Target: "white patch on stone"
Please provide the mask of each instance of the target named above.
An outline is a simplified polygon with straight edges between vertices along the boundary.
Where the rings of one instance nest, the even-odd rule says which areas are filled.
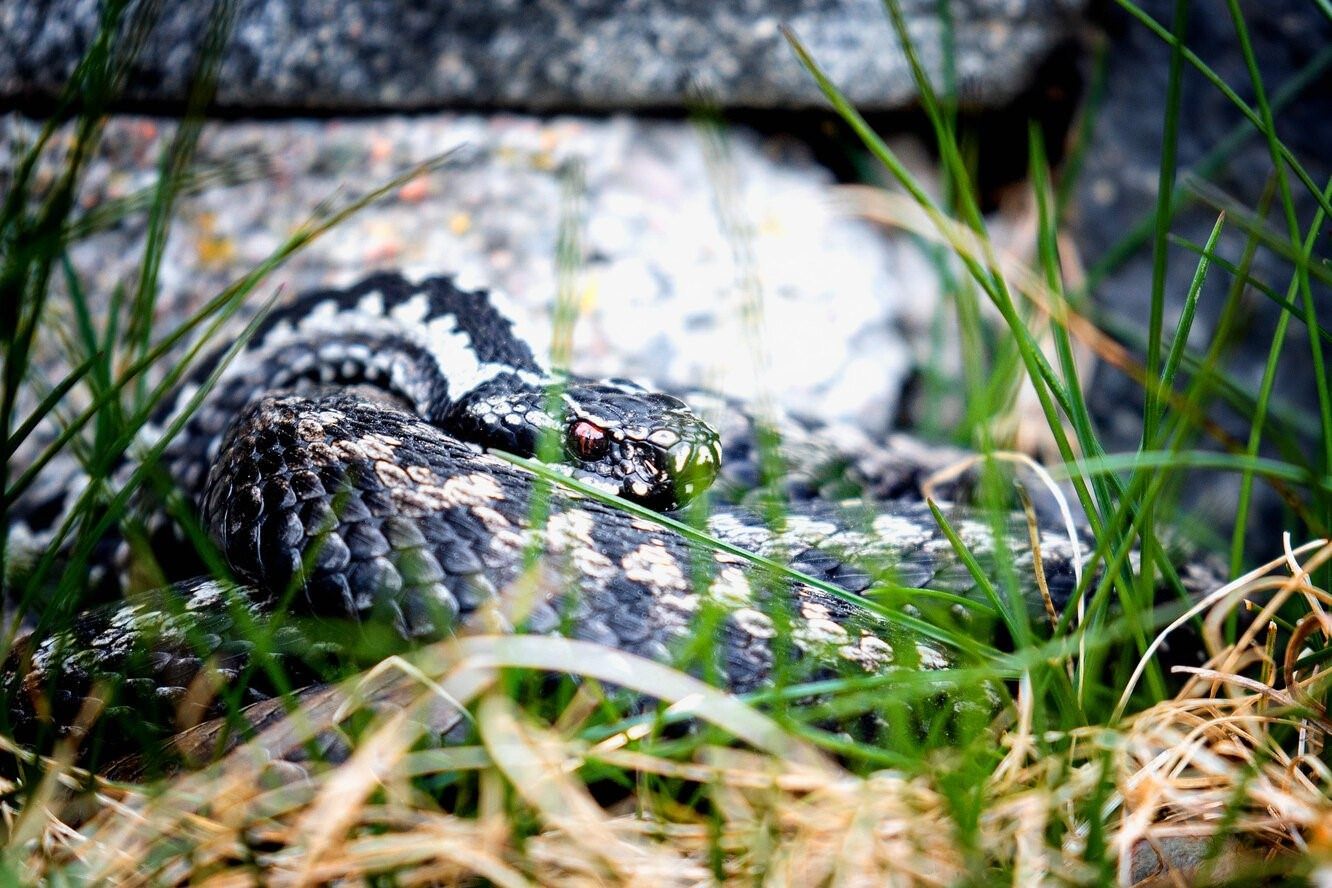
[[[173,396],[172,411],[161,424],[154,422],[146,422],[139,429],[135,436],[136,446],[144,451],[150,450],[160,442],[166,431],[184,412],[186,408],[198,393],[200,386],[192,382],[183,382]]]

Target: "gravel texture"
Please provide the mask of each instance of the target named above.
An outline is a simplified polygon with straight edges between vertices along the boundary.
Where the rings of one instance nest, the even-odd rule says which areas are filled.
[[[899,320],[927,316],[938,286],[916,248],[835,213],[826,193],[831,177],[796,143],[733,127],[725,138],[679,122],[439,115],[332,121],[206,124],[197,150],[200,170],[230,169],[240,184],[216,183],[179,201],[162,266],[160,331],[268,255],[330,194],[346,199],[435,153],[467,142],[467,161],[420,177],[337,228],[293,259],[252,294],[254,305],[281,286],[289,293],[325,284],[345,285],[378,268],[400,268],[412,277],[453,271],[463,286],[497,288],[539,356],[548,352],[559,273],[555,256],[562,222],[577,220],[579,265],[570,289],[579,311],[573,345],[573,369],[593,375],[621,374],[675,386],[705,386],[747,399],[770,395],[779,404],[825,420],[849,420],[871,431],[883,429],[894,413],[911,358]],[[110,121],[103,148],[90,167],[81,205],[94,214],[154,183],[156,158],[174,123],[123,116]],[[146,213],[138,213],[76,245],[72,255],[90,293],[108,295],[117,284],[136,281]],[[0,156],[34,125],[12,115],[0,122]]]
[[[437,0],[427,3],[374,0],[240,0],[232,39],[225,53],[217,97],[219,106],[237,109],[398,110],[424,108],[612,109],[685,107],[701,89],[723,106],[784,109],[825,104],[779,31],[783,23],[793,29],[856,103],[868,110],[911,105],[917,92],[880,0],[633,0]],[[1000,105],[1025,87],[1035,66],[1073,27],[1086,0],[953,0],[954,60],[961,93],[971,104]],[[0,97],[32,99],[56,94],[96,31],[98,0],[0,0]],[[127,94],[130,99],[180,104],[186,99],[199,45],[213,16],[212,3],[163,3],[163,13],[131,73]],[[908,29],[925,65],[938,78],[944,73],[945,35],[936,0],[903,0]]]

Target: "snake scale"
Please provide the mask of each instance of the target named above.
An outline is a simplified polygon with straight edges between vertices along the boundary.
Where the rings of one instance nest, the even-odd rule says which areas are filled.
[[[281,671],[293,686],[321,680],[320,658],[336,657],[347,636],[330,643],[320,627],[346,627],[407,645],[455,632],[510,593],[533,562],[540,578],[511,629],[587,639],[666,663],[677,662],[702,625],[715,634],[688,665],[739,693],[765,687],[779,664],[805,677],[948,665],[955,653],[899,625],[870,604],[891,596],[907,617],[921,613],[903,591],[925,588],[956,596],[944,616],[968,623],[977,585],[920,497],[904,495],[922,466],[801,424],[783,425],[791,501],[775,524],[743,504],[713,501],[703,530],[724,544],[791,566],[801,577],[778,576],[755,562],[589,496],[572,493],[487,450],[535,456],[545,435],[557,443],[561,472],[652,509],[671,513],[713,485],[736,496],[758,483],[756,420],[722,400],[717,432],[680,400],[621,380],[593,381],[546,372],[484,293],[466,293],[442,276],[415,283],[381,272],[349,288],[310,293],[269,314],[229,365],[205,359],[143,432],[141,446],[153,444],[212,374],[217,381],[163,452],[162,463],[192,501],[232,580],[189,578],[200,566],[160,518],[153,536],[176,585],[90,608],[62,632],[19,640],[0,674],[9,729],[21,738],[79,730],[76,717],[88,693],[101,694],[111,714],[131,715],[130,745],[169,734],[183,707],[195,707],[189,723],[223,712],[222,696],[195,693],[205,669],[219,688],[246,677],[248,700],[263,699],[265,668]],[[1017,514],[995,524],[959,507],[943,507],[959,536],[980,559],[1004,550],[1038,608],[1028,522]],[[1073,589],[1076,551],[1065,529],[1039,527],[1041,568],[1058,606]],[[854,503],[828,503],[812,479],[830,462],[868,494]],[[18,520],[60,512],[48,498],[14,510]],[[24,525],[10,540],[42,541],[42,528]]]

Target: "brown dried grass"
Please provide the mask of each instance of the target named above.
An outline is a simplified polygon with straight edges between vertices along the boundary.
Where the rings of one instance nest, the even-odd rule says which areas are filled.
[[[50,760],[47,781],[26,809],[5,808],[9,863],[26,883],[63,877],[120,884],[306,885],[392,873],[397,884],[489,882],[503,886],[770,884],[775,885],[943,885],[978,877],[1023,885],[1097,883],[1106,864],[1088,859],[1089,810],[1099,815],[1118,883],[1199,884],[1276,861],[1313,875],[1332,876],[1332,773],[1319,755],[1330,722],[1320,700],[1330,669],[1299,672],[1296,660],[1314,631],[1332,637],[1328,593],[1311,585],[1308,573],[1332,555],[1320,540],[1214,592],[1204,603],[1213,653],[1177,697],[1103,727],[1034,735],[1031,690],[1022,680],[1002,743],[1006,753],[984,787],[977,848],[960,848],[948,801],[929,772],[855,775],[749,706],[666,667],[594,645],[544,637],[478,636],[436,645],[408,661],[392,660],[353,683],[307,695],[300,710],[209,767],[152,786],[98,781],[91,798],[68,760]],[[562,671],[643,691],[738,738],[735,746],[708,745],[684,761],[639,748],[634,730],[594,744],[578,738],[582,698],[554,726],[538,723],[495,686],[499,668]],[[372,713],[374,719],[341,765],[294,765],[281,757],[346,720],[352,712]],[[456,771],[476,772],[477,801],[469,817],[452,814],[422,790],[419,778]],[[580,777],[580,768],[594,760],[635,777],[639,791],[609,806],[598,802]],[[1238,605],[1261,597],[1267,600],[1236,646],[1218,645],[1220,622]],[[474,719],[479,744],[420,749],[419,739],[464,717]],[[709,814],[653,788],[656,777],[707,787]],[[1269,617],[1290,598],[1302,599],[1306,613],[1281,649]]]

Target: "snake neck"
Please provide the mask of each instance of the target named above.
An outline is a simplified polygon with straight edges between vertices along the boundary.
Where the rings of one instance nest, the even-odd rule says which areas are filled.
[[[315,291],[271,313],[256,328],[248,343],[219,373],[220,353],[204,359],[139,437],[141,448],[151,447],[192,406],[209,379],[217,380],[165,452],[172,478],[185,490],[200,490],[229,425],[243,409],[266,394],[281,390],[305,391],[328,386],[369,386],[403,402],[414,413],[446,429],[459,407],[499,384],[536,390],[553,382],[524,342],[514,335],[510,321],[497,311],[486,294],[461,291],[448,278],[432,278],[415,285],[395,273],[376,274],[347,289]]]
[[[245,349],[217,375],[217,382],[167,452],[167,465],[178,486],[199,492],[222,446],[222,437],[236,416],[265,394],[284,391],[307,392],[316,387],[372,386],[404,404],[411,412],[466,443],[536,458],[546,438],[560,449],[554,461],[568,464],[585,479],[655,509],[672,509],[709,486],[718,468],[717,434],[680,401],[619,380],[598,381],[555,376],[541,366],[485,292],[462,292],[447,278],[432,278],[415,285],[396,274],[377,274],[348,289],[311,293],[263,319]],[[200,365],[191,383],[182,388],[162,419],[149,428],[145,443],[152,443],[191,405],[204,382],[214,376],[219,358]]]

